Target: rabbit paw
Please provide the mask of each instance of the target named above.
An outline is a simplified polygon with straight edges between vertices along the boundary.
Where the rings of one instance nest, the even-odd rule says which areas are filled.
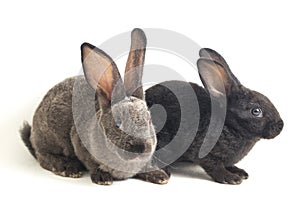
[[[97,169],[96,171],[91,174],[91,178],[92,182],[100,185],[111,185],[113,182],[113,178],[110,173],[102,171],[103,170]]]
[[[242,182],[242,178],[239,175],[231,173],[232,172],[226,171],[221,171],[223,172],[216,173],[212,175],[211,173],[210,175],[213,179],[215,181],[219,183],[228,184],[236,185],[241,183]]]
[[[52,168],[52,172],[56,174],[57,175],[63,176],[64,177],[79,178],[81,177],[83,173],[77,169],[75,168],[70,167],[66,168],[66,169],[62,171],[60,170],[55,169],[57,168]]]
[[[239,168],[235,166],[229,166],[231,167],[226,167],[226,169],[230,172],[239,176],[240,176],[240,178],[244,179],[248,179],[249,176],[247,172],[242,169]]]
[[[82,176],[83,172],[85,169],[84,167],[79,160],[66,157],[53,154],[49,153],[45,153],[43,154],[39,153],[38,155],[37,153],[37,158],[39,161],[41,166],[46,169],[51,171],[55,174],[58,175],[65,177],[78,178]]]
[[[51,170],[51,171],[57,175],[63,176],[64,177],[79,178],[82,176],[84,168],[83,168],[82,164],[77,161],[71,160],[66,158],[63,160],[57,160],[57,161],[53,166]]]
[[[151,172],[139,173],[134,177],[142,180],[146,180],[145,181],[157,184],[164,184],[168,183],[170,176],[170,175],[163,170],[161,169],[157,169],[159,170],[149,171]]]

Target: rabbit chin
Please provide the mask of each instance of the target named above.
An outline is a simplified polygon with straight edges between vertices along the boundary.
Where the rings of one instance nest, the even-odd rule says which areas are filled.
[[[265,139],[272,139],[279,135],[281,133],[279,132],[280,133],[270,132],[265,132],[264,134],[263,132],[262,138]]]
[[[262,138],[265,139],[272,139],[279,135],[281,133],[277,131],[278,132],[271,130],[267,130],[269,131],[265,131],[262,135]]]

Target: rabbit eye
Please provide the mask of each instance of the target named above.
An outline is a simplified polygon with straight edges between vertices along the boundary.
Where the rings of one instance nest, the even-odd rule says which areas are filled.
[[[122,123],[120,122],[122,121],[116,121],[115,126],[117,127],[115,128],[120,128]]]
[[[262,117],[262,110],[259,108],[254,108],[251,110],[251,114],[256,117]]]

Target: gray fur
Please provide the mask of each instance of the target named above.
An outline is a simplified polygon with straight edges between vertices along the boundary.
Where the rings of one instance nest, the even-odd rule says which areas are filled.
[[[46,95],[35,112],[31,131],[29,125],[25,125],[21,133],[22,138],[29,149],[36,158],[42,167],[59,175],[76,178],[81,176],[83,171],[87,169],[90,173],[92,181],[98,184],[109,185],[114,180],[126,179],[134,176],[149,181],[162,184],[167,182],[169,177],[165,172],[150,165],[150,160],[156,146],[156,140],[155,133],[147,106],[141,95],[128,96],[129,92],[125,93],[125,89],[116,66],[110,57],[103,51],[85,42],[81,47],[82,53],[82,59],[85,76],[71,77],[53,87]],[[133,69],[137,71],[135,79],[131,76],[124,84],[130,84],[130,88],[142,88],[137,84],[141,82],[145,51],[146,38],[142,30],[134,28],[132,35],[133,47],[138,46],[134,43],[141,42],[140,49],[135,49],[131,54],[132,64],[126,65],[126,71]],[[116,127],[116,119],[121,120],[121,127]],[[113,97],[116,101],[112,103]],[[144,171],[151,169],[154,171]]]

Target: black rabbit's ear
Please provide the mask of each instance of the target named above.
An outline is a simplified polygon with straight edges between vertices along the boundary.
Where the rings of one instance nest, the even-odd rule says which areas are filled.
[[[144,33],[141,29],[136,29],[132,30],[131,37],[131,45],[129,54],[128,59],[126,65],[124,80],[125,88],[127,97],[128,96],[134,96],[138,98],[143,99],[144,97],[142,85],[142,79],[144,63],[146,47],[146,37]]]
[[[124,91],[124,87],[122,92],[123,83],[122,82],[121,77],[118,70],[116,65],[112,59],[103,51],[92,45],[87,43],[83,43],[81,47],[81,51],[83,68],[85,76],[89,84],[96,90],[97,94],[103,97],[103,93],[108,101],[112,101],[112,94],[116,85],[121,86],[122,87],[118,87],[118,94],[122,95],[117,98],[124,98],[125,96]]]
[[[228,65],[223,57],[217,52],[211,49],[207,48],[201,48],[199,52],[199,56],[202,58],[206,58],[216,61],[225,67],[228,67]]]
[[[199,52],[199,56],[202,58],[207,58],[217,62],[221,64],[226,71],[226,72],[228,75],[232,80],[235,84],[240,85],[240,83],[239,81],[231,71],[228,64],[227,63],[223,57],[217,52],[211,49],[207,48],[201,48]]]
[[[197,63],[198,70],[201,80],[205,87],[211,95],[217,98],[221,96],[225,96],[230,94],[232,86],[232,82],[230,78],[221,64],[215,61],[205,58],[200,58]]]

